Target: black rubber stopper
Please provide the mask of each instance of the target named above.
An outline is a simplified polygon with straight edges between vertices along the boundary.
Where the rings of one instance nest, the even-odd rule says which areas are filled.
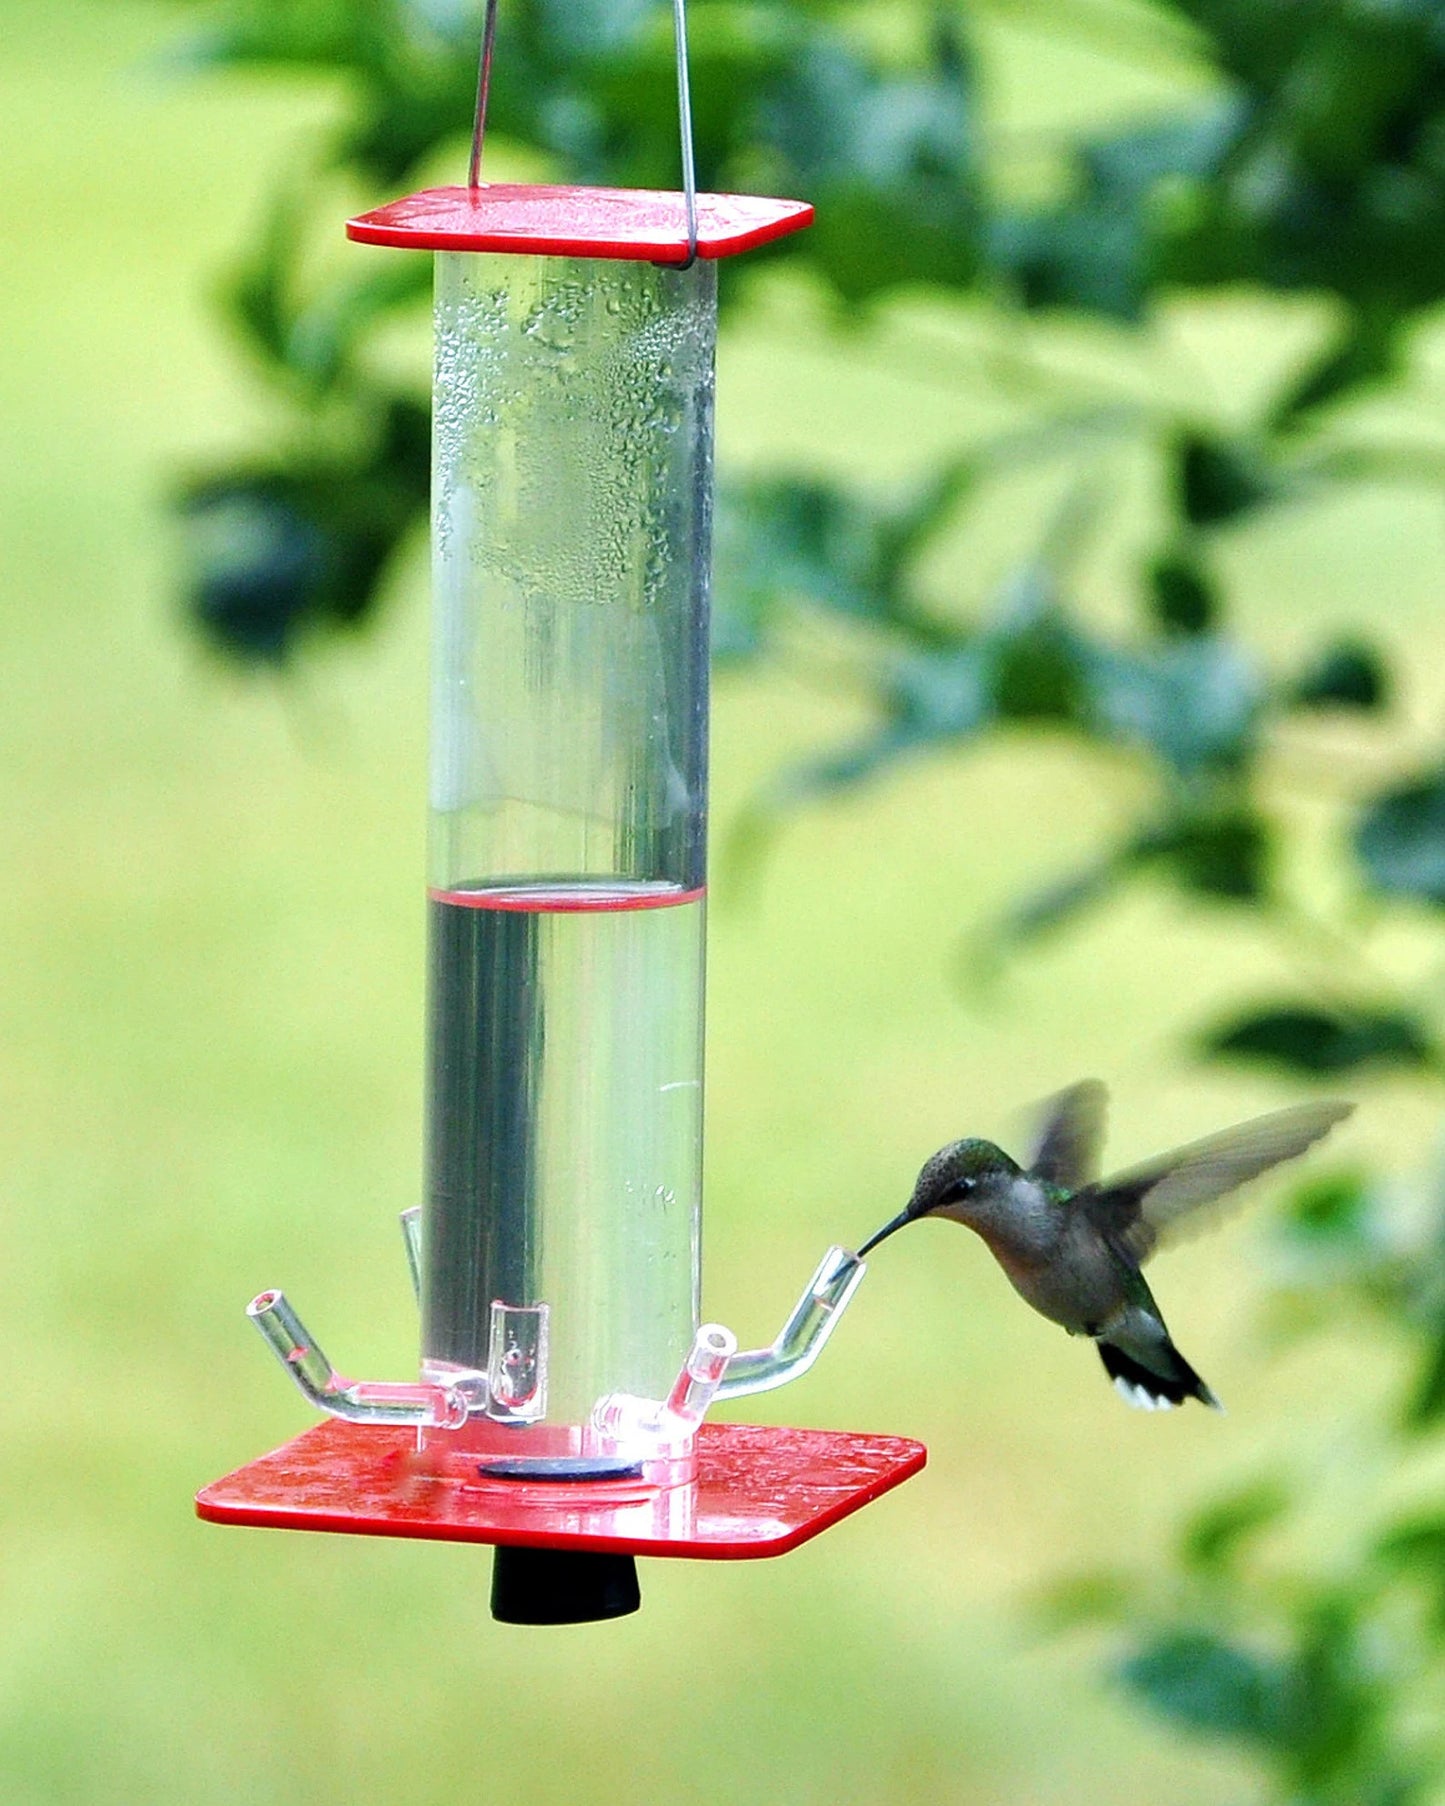
[[[498,1546],[494,1555],[491,1596],[491,1614],[499,1622],[523,1625],[547,1625],[593,1622],[624,1616],[639,1610],[641,1599],[635,1560],[631,1555]]]

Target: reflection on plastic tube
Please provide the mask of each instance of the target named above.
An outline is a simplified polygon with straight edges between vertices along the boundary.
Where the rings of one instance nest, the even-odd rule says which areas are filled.
[[[422,1214],[420,1206],[414,1206],[400,1213],[400,1222],[409,1270],[416,1298],[420,1303],[422,1286]]]

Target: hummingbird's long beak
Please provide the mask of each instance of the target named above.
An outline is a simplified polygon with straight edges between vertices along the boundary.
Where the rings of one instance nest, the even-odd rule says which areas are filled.
[[[863,1244],[857,1252],[860,1259],[867,1255],[869,1251],[897,1230],[907,1225],[912,1219],[909,1210],[905,1210],[891,1220]]]

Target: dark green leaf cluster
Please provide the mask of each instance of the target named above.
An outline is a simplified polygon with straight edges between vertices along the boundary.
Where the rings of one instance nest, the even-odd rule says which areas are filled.
[[[1414,314],[1445,295],[1445,18],[1430,0],[1376,6],[1365,0],[1301,0],[1285,7],[1244,0],[1174,0],[1169,8],[1199,32],[1203,53],[1222,78],[1217,97],[1194,113],[1086,140],[1073,148],[1068,193],[1050,207],[1001,214],[991,225],[991,249],[1025,306],[1093,311],[1135,321],[1162,286],[1202,287],[1251,282],[1276,291],[1305,290],[1334,295],[1345,310],[1339,335],[1278,401],[1276,424],[1289,423],[1394,369],[1403,329]]]
[[[1078,535],[1062,529],[968,621],[928,610],[912,586],[912,574],[933,537],[988,480],[990,457],[980,451],[901,497],[881,500],[818,484],[771,482],[731,489],[719,546],[720,647],[764,654],[770,629],[785,631],[790,612],[802,607],[867,627],[853,676],[871,695],[878,720],[863,738],[783,775],[759,807],[769,813],[876,777],[898,760],[1023,724],[1045,725],[1099,744],[1141,753],[1157,768],[1159,797],[1150,817],[1095,866],[1025,903],[1007,926],[1013,937],[1038,931],[1131,875],[1159,871],[1187,890],[1219,898],[1255,899],[1265,891],[1268,835],[1249,798],[1245,777],[1255,750],[1267,686],[1242,645],[1201,622],[1122,640],[1093,631],[1067,598],[1067,566]]]
[[[1119,1666],[1120,1680],[1151,1712],[1187,1733],[1231,1742],[1247,1750],[1274,1778],[1279,1799],[1322,1806],[1382,1806],[1427,1798],[1432,1750],[1412,1746],[1401,1724],[1400,1700],[1416,1677],[1381,1658],[1372,1622],[1375,1600],[1347,1588],[1324,1594],[1300,1588],[1297,1598],[1281,1596],[1268,1615],[1268,1631],[1162,1627],[1143,1636]],[[1214,1616],[1201,1599],[1201,1619]]]
[[[1355,834],[1354,848],[1373,885],[1381,892],[1438,905],[1445,905],[1445,771],[1435,771],[1380,796],[1363,815]]]
[[[1358,638],[1323,645],[1298,671],[1269,674],[1227,623],[1210,551],[1216,536],[1243,514],[1273,505],[1289,479],[1269,473],[1255,453],[1168,430],[1154,444],[1162,477],[1171,480],[1179,518],[1167,550],[1140,560],[1141,627],[1129,635],[1099,631],[1072,597],[1073,569],[1095,526],[1088,506],[1067,506],[1031,558],[969,611],[929,602],[923,578],[935,542],[966,527],[1019,456],[1019,435],[974,447],[911,489],[885,496],[839,485],[778,479],[730,486],[722,512],[718,556],[718,652],[762,659],[787,647],[800,619],[846,629],[850,686],[868,696],[875,724],[849,744],[810,758],[777,778],[743,829],[749,849],[792,808],[883,777],[902,761],[970,744],[1022,725],[1044,726],[1105,754],[1125,756],[1151,779],[1138,821],[1113,844],[1017,904],[984,938],[992,956],[1100,904],[1126,883],[1157,880],[1204,902],[1254,907],[1306,972],[1308,994],[1252,1005],[1202,1036],[1206,1053],[1322,1078],[1375,1065],[1438,1072],[1441,1027],[1419,1000],[1353,977],[1360,947],[1311,947],[1333,929],[1304,918],[1278,868],[1290,836],[1267,776],[1279,734],[1330,711],[1377,718],[1388,732],[1391,683],[1382,654]],[[1445,779],[1435,772],[1397,785],[1359,810],[1353,832],[1340,838],[1359,901],[1445,904]],[[1073,439],[1034,443],[1031,455],[1073,462]],[[1331,972],[1326,996],[1314,972],[1322,954]]]
[[[394,397],[374,426],[345,453],[233,470],[191,483],[180,502],[194,579],[192,606],[199,624],[214,639],[256,661],[283,662],[298,633],[321,626],[350,628],[368,615],[396,549],[426,506],[430,467],[430,421],[425,410],[406,397]]]
[[[1076,1576],[1054,1586],[1040,1602],[1047,1623],[1108,1625],[1120,1646],[1114,1674],[1150,1712],[1187,1734],[1233,1744],[1270,1779],[1270,1798],[1313,1806],[1352,1806],[1355,1801],[1408,1802],[1435,1798],[1445,1756],[1439,1727],[1440,1647],[1445,1635],[1445,1520],[1437,1511],[1398,1507],[1393,1471],[1445,1418],[1445,1189],[1430,1181],[1425,1209],[1409,1232],[1380,1186],[1355,1173],[1313,1178],[1297,1190],[1279,1233],[1284,1284],[1278,1300],[1295,1332],[1322,1329],[1352,1310],[1378,1316],[1395,1332],[1400,1356],[1399,1407],[1367,1469],[1376,1482],[1362,1512],[1362,1471],[1351,1488],[1355,1514],[1342,1549],[1317,1550],[1317,1527],[1301,1531],[1313,1488],[1298,1476],[1278,1472],[1249,1482],[1195,1509],[1181,1526],[1172,1566],[1146,1579],[1104,1574]]]
[[[1436,1056],[1423,1023],[1404,1009],[1384,1010],[1342,1005],[1327,1009],[1285,1004],[1276,1008],[1255,1006],[1245,1015],[1211,1031],[1204,1040],[1205,1051],[1216,1056],[1249,1061],[1320,1076],[1346,1072],[1375,1062],[1415,1067],[1428,1067]]]

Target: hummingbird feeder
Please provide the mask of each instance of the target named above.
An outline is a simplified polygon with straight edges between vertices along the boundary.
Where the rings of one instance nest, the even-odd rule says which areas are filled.
[[[571,1622],[622,1615],[639,1604],[635,1555],[740,1558],[785,1553],[918,1471],[926,1451],[905,1438],[703,1422],[710,1405],[780,1386],[812,1366],[866,1270],[856,1254],[830,1247],[773,1344],[741,1353],[729,1329],[699,1321],[703,986],[713,389],[717,261],[807,226],[813,209],[799,202],[694,191],[681,0],[675,0],[684,193],[480,183],[479,163],[496,2],[489,0],[469,185],[416,193],[348,222],[352,240],[436,254],[426,1206],[402,1218],[421,1319],[420,1377],[412,1383],[358,1381],[337,1374],[281,1291],[261,1292],[247,1312],[324,1422],[202,1490],[196,1508],[211,1521],[495,1544],[492,1612],[511,1623]]]

